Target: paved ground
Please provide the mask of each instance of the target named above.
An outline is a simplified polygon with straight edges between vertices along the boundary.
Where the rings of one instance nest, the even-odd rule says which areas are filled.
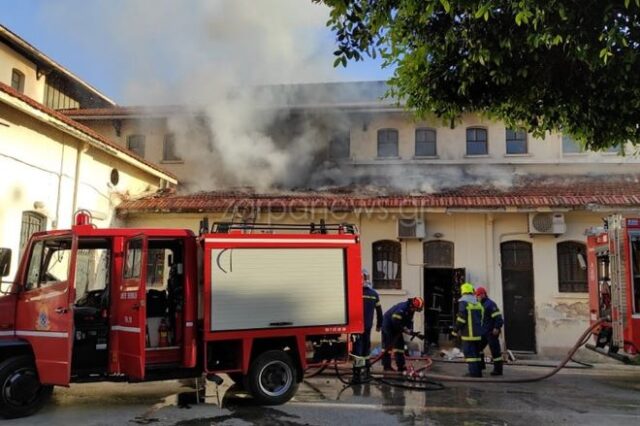
[[[208,384],[205,404],[192,405],[194,398],[192,390],[175,381],[145,384],[96,384],[76,385],[68,389],[57,389],[52,402],[40,413],[30,418],[0,422],[13,425],[133,425],[137,424],[194,426],[209,425],[409,425],[418,424],[451,425],[578,425],[640,425],[640,367],[623,368],[599,367],[587,370],[566,370],[546,381],[532,384],[447,384],[444,390],[428,392],[401,389],[378,384],[345,387],[333,377],[324,376],[311,379],[302,384],[295,399],[286,405],[275,407],[254,407],[248,397],[225,385],[218,387]],[[529,377],[547,372],[546,368],[512,367],[507,369],[508,377]],[[459,376],[464,372],[459,365],[435,364],[434,372]]]

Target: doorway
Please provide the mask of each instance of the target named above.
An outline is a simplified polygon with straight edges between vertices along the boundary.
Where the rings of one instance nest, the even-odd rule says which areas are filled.
[[[532,247],[531,243],[523,241],[509,241],[501,244],[501,261],[505,330],[506,347],[511,350],[536,353],[534,292]]]
[[[459,285],[464,282],[465,272],[464,268],[432,268],[426,267],[424,271],[425,324],[425,333],[426,339],[425,344],[440,346],[440,339],[442,335],[449,336],[453,326],[459,295]]]

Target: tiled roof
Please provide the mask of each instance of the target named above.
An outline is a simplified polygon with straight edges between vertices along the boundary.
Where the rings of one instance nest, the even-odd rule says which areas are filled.
[[[117,207],[118,214],[146,212],[199,213],[204,212],[221,212],[236,208],[249,207],[275,211],[288,211],[313,208],[328,209],[336,211],[348,211],[366,208],[437,208],[494,209],[504,207],[533,208],[564,208],[579,209],[603,207],[608,208],[640,208],[640,175],[626,175],[618,177],[579,178],[563,176],[530,178],[520,178],[511,188],[502,189],[488,186],[470,185],[434,193],[408,194],[393,193],[382,195],[361,190],[289,192],[280,194],[259,194],[248,191],[228,192],[221,191],[186,194],[164,193],[136,200],[125,201]]]
[[[5,84],[0,82],[0,91],[5,93],[24,102],[35,109],[57,119],[90,137],[97,140],[103,144],[127,155],[133,158],[151,168],[175,180],[178,180],[175,175],[144,159],[133,152],[110,140],[86,126],[75,121],[61,113],[46,106],[17,91],[11,87]]]

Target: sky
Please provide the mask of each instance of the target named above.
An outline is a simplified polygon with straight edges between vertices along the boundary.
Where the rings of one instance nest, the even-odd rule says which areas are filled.
[[[11,0],[11,7],[2,8],[0,23],[5,26],[57,62],[120,104],[157,103],[171,103],[171,90],[180,90],[188,80],[217,78],[233,69],[234,83],[267,84],[333,81],[360,81],[388,79],[391,75],[391,70],[381,68],[380,61],[368,60],[363,63],[351,63],[345,68],[332,68],[335,37],[325,25],[328,15],[327,8],[307,0],[71,0]]]

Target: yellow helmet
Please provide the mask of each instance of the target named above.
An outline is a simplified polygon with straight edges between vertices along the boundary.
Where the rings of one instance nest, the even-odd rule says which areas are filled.
[[[474,294],[474,288],[472,284],[467,282],[466,282],[462,284],[460,288],[461,290],[461,294]]]

